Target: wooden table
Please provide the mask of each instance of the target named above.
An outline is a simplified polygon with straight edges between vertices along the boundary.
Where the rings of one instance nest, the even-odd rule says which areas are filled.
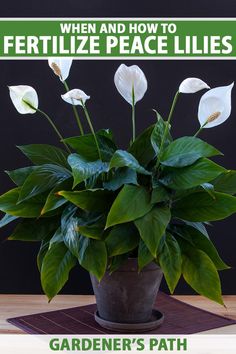
[[[6,322],[6,319],[13,317],[41,312],[51,311],[66,308],[87,305],[95,302],[94,296],[88,295],[58,295],[49,305],[45,296],[41,295],[0,295],[0,334],[22,334],[22,331],[14,326]],[[224,296],[224,301],[227,307],[225,308],[200,296],[174,296],[178,299],[187,303],[223,316],[236,319],[236,295],[232,295],[228,296]],[[232,325],[230,326],[224,327],[205,332],[203,333],[224,334],[236,334],[236,325]]]

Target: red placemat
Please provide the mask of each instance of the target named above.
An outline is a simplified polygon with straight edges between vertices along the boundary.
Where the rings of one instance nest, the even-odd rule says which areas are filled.
[[[96,309],[96,304],[86,306],[78,307],[43,313],[24,316],[8,319],[8,322],[20,328],[24,331],[31,334],[112,334],[112,332],[104,329],[97,324],[94,319],[94,313]],[[180,301],[160,292],[157,297],[156,303],[155,307],[164,314],[165,318],[164,322],[161,327],[149,332],[145,332],[148,334],[191,334],[204,331],[229,325],[236,324],[235,320],[223,317],[197,308]]]

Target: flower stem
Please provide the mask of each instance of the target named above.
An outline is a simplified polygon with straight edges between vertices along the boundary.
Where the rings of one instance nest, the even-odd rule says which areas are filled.
[[[63,143],[66,149],[70,154],[71,152],[68,146],[64,141],[64,139],[63,137],[54,123],[50,117],[43,111],[38,108],[33,107],[29,102],[25,101],[23,102],[26,103],[29,107],[37,112],[41,113],[48,121],[58,136],[60,141],[61,142]]]
[[[198,130],[194,135],[194,137],[197,137],[207,124],[209,123],[208,120],[207,120]]]
[[[165,128],[161,143],[160,149],[159,152],[159,156],[161,156],[161,151],[162,153],[163,147],[165,142],[169,127],[170,122],[176,105],[179,94],[179,91],[177,91],[174,97],[170,111],[168,117]]]
[[[73,104],[72,105],[74,114],[79,128],[80,130],[81,135],[84,135],[84,132],[82,124],[77,110],[74,104]],[[67,83],[66,82],[65,80],[64,82],[63,82],[67,92],[69,92],[69,88]],[[73,99],[72,100],[72,104],[73,103]]]
[[[100,160],[102,160],[101,152],[99,146],[98,142],[93,126],[87,109],[83,101],[81,100],[82,105],[87,121],[94,138],[95,144],[96,144],[98,153]]]
[[[63,137],[54,123],[50,117],[43,111],[39,109],[36,109],[36,111],[42,114],[48,121],[58,136],[60,140],[64,145],[66,149],[70,154],[71,152],[68,146],[64,141],[64,138]]]
[[[135,119],[135,102],[134,87],[132,87],[132,141],[133,143],[136,137],[136,126],[135,122],[136,124]]]

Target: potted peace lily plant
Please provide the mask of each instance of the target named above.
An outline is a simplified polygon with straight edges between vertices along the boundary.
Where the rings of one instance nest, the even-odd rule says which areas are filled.
[[[172,294],[182,274],[187,283],[198,293],[223,305],[218,271],[229,268],[221,259],[207,233],[206,226],[209,222],[226,218],[236,212],[236,171],[228,170],[212,161],[211,157],[222,154],[218,150],[198,137],[202,129],[211,128],[223,123],[231,114],[231,91],[234,85],[212,88],[198,78],[186,78],[180,85],[166,121],[155,111],[154,123],[136,137],[135,126],[135,110],[137,102],[142,99],[147,89],[147,81],[141,69],[135,65],[129,67],[123,64],[116,71],[114,79],[116,87],[123,98],[131,105],[132,129],[132,140],[126,151],[119,149],[110,130],[102,129],[95,133],[87,107],[89,96],[79,89],[70,90],[66,81],[72,61],[68,59],[49,59],[49,65],[65,86],[66,93],[61,98],[71,105],[81,133],[76,136],[64,138],[51,118],[39,108],[37,92],[30,86],[9,86],[11,100],[20,114],[40,114],[47,119],[59,137],[62,148],[44,144],[25,145],[18,147],[33,165],[6,172],[16,186],[0,197],[0,210],[5,214],[0,223],[2,227],[17,219],[17,225],[8,240],[39,241],[41,244],[37,259],[43,290],[50,301],[61,290],[68,278],[70,270],[78,263],[89,271],[97,301],[98,312],[95,319],[103,325],[116,330],[119,324],[126,323],[126,330],[132,329],[134,324],[146,328],[157,325],[157,318],[152,319],[153,306],[163,274]],[[201,129],[193,136],[186,136],[173,140],[171,134],[171,119],[179,95],[194,93],[203,89],[207,90],[200,100],[198,114]],[[77,108],[82,109],[92,134],[85,134]]]

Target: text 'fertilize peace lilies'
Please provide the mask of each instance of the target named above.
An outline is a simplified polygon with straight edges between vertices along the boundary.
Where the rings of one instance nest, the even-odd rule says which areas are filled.
[[[18,112],[22,114],[36,114],[46,118],[58,136],[61,147],[43,144],[24,145],[19,147],[23,154],[31,161],[33,165],[6,172],[16,186],[0,197],[0,210],[5,214],[0,222],[1,228],[16,219],[18,223],[8,240],[41,241],[37,260],[43,289],[50,300],[61,290],[68,278],[70,270],[75,266],[77,262],[100,281],[106,272],[112,274],[130,258],[137,258],[139,272],[153,261],[160,267],[172,294],[182,274],[187,283],[197,292],[223,305],[220,281],[218,271],[229,268],[222,260],[208,235],[207,226],[208,222],[223,219],[236,212],[236,171],[227,169],[209,159],[222,153],[198,137],[202,129],[214,127],[226,121],[231,114],[231,93],[233,84],[210,89],[207,83],[197,78],[187,78],[180,84],[169,112],[164,120],[158,112],[153,113],[153,124],[136,137],[135,112],[147,91],[148,85],[144,72],[136,65],[128,66],[121,64],[114,75],[114,83],[119,93],[131,106],[130,115],[131,141],[126,151],[118,148],[111,130],[105,128],[95,132],[87,106],[96,100],[79,88],[69,89],[67,82],[72,60],[51,58],[49,65],[62,82],[61,104],[70,103],[79,130],[76,136],[65,137],[55,125],[55,121],[42,110],[36,92],[32,87],[23,85],[9,87],[11,100]],[[199,102],[198,117],[200,124],[199,131],[194,135],[172,139],[170,124],[179,95],[192,94],[201,90],[206,90]],[[86,119],[91,132],[85,135],[82,120]]]

